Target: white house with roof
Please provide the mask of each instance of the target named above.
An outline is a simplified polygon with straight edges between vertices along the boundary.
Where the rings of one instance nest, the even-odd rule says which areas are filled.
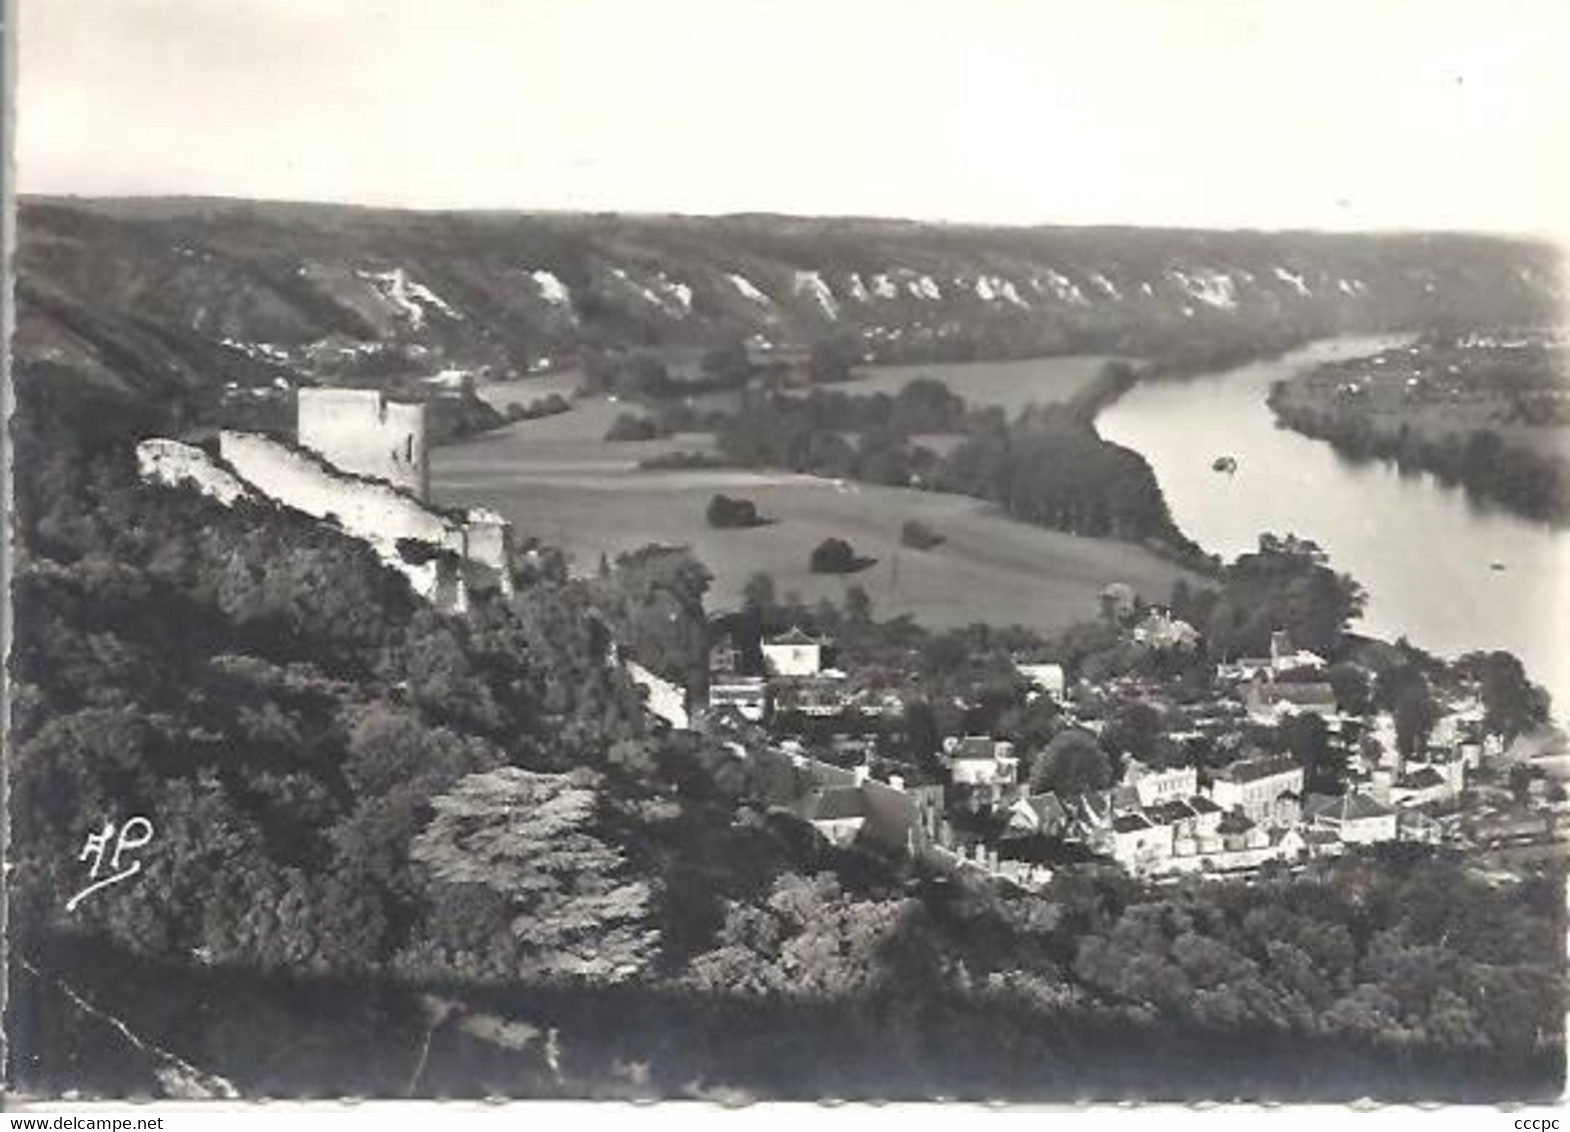
[[[1251,819],[1239,810],[1224,814],[1216,829],[1221,839],[1224,852],[1237,852],[1262,849],[1270,845],[1270,833],[1259,823]]]
[[[1172,825],[1174,832],[1174,856],[1200,856],[1221,852],[1224,848],[1219,828],[1224,815],[1214,803],[1200,795],[1183,801],[1166,803],[1147,812],[1155,820]]]
[[[1315,795],[1306,800],[1303,809],[1304,822],[1309,828],[1334,833],[1343,844],[1370,844],[1397,839],[1398,821],[1396,811],[1367,794],[1350,792],[1340,796]]]
[[[1278,820],[1279,802],[1287,795],[1301,797],[1304,785],[1304,768],[1289,756],[1276,756],[1240,760],[1215,772],[1212,778],[1210,793],[1211,800],[1224,811],[1238,811],[1254,822],[1274,822]]]
[[[1311,651],[1293,647],[1289,633],[1284,630],[1277,630],[1271,636],[1271,670],[1278,675],[1285,672],[1299,670],[1321,670],[1326,667],[1326,659]]]
[[[1136,759],[1130,758],[1124,772],[1124,783],[1134,787],[1138,794],[1141,805],[1148,806],[1193,796],[1198,792],[1197,770],[1193,766],[1158,769],[1149,767]]]
[[[1168,610],[1160,608],[1151,610],[1131,631],[1134,642],[1153,649],[1188,651],[1198,648],[1201,641],[1201,634],[1189,622],[1173,618]]]
[[[1306,713],[1318,715],[1328,723],[1339,720],[1334,690],[1328,683],[1271,681],[1257,675],[1249,686],[1245,701],[1250,720],[1264,726],[1274,726],[1293,715]]]
[[[981,736],[967,736],[962,738],[946,740],[942,760],[949,772],[951,781],[956,785],[1008,788],[1018,784],[1018,761],[1012,742]]]
[[[1448,801],[1459,795],[1460,789],[1453,789],[1449,780],[1440,770],[1430,765],[1423,765],[1413,769],[1389,785],[1387,795],[1392,806],[1417,806]]]
[[[1140,873],[1154,870],[1164,861],[1172,856],[1174,833],[1172,826],[1154,823],[1142,813],[1137,812],[1114,817],[1108,835],[1109,855],[1131,873]]]
[[[812,635],[797,626],[786,632],[764,640],[761,647],[765,668],[769,675],[788,678],[817,676],[823,669],[824,654],[828,641]]]
[[[865,800],[860,785],[819,789],[808,795],[801,807],[801,815],[817,832],[834,845],[843,846],[853,843],[860,835],[867,822],[868,816]]]
[[[1071,815],[1053,791],[1019,798],[1009,807],[1007,831],[1013,834],[1038,834],[1046,836],[1059,836],[1067,830],[1071,821]]]
[[[1062,703],[1066,694],[1066,675],[1063,665],[1055,663],[1016,663],[1015,668],[1023,678],[1029,682],[1033,689],[1048,696],[1055,702]]]
[[[1217,665],[1216,675],[1218,680],[1234,684],[1252,681],[1261,676],[1270,677],[1274,674],[1270,657],[1244,657],[1231,661],[1223,662]]]

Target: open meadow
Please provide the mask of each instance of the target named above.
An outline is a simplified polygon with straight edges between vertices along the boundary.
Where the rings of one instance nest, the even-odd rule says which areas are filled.
[[[1011,417],[1029,404],[1046,404],[1067,401],[1090,387],[1106,364],[1114,359],[1105,355],[1070,355],[1018,360],[896,364],[856,367],[851,380],[822,388],[853,395],[894,394],[918,378],[936,378],[974,408],[1001,407]],[[476,393],[501,411],[512,401],[523,403],[557,392],[570,398],[584,380],[581,368],[569,367],[546,374],[481,385]],[[662,356],[661,360],[675,378],[690,379],[697,377],[696,360]],[[700,399],[707,403],[734,400],[734,394],[719,394]],[[805,397],[811,387],[794,387],[787,392]]]
[[[851,381],[835,385],[834,389],[853,394],[895,393],[917,378],[937,378],[974,408],[1001,407],[1011,417],[1029,404],[1049,404],[1068,400],[1087,389],[1112,358],[1103,355],[1069,355],[1018,360],[884,365],[857,368]]]
[[[1071,536],[1010,520],[989,505],[966,497],[834,481],[807,476],[728,469],[651,471],[636,466],[654,454],[706,448],[712,438],[697,434],[644,442],[606,443],[603,433],[623,406],[596,398],[579,401],[571,413],[517,424],[432,452],[432,491],[439,502],[493,507],[514,522],[519,536],[564,547],[578,571],[595,570],[602,552],[611,556],[651,543],[688,545],[716,576],[709,603],[712,610],[734,605],[748,577],[759,570],[773,574],[781,594],[794,589],[805,599],[840,598],[849,584],[860,584],[871,594],[880,617],[908,611],[935,628],[969,623],[1026,624],[1048,632],[1095,615],[1099,590],[1113,581],[1127,582],[1149,599],[1163,599],[1183,570],[1132,544]],[[856,575],[829,578],[808,572],[811,549],[830,535],[845,538],[876,563]],[[713,530],[705,522],[705,507],[716,492],[752,499],[771,524],[749,530]],[[913,518],[943,534],[947,541],[929,552],[900,547],[900,526]]]

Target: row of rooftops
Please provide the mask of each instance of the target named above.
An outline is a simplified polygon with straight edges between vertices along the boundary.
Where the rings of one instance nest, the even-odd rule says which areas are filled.
[[[1219,806],[1203,795],[1195,795],[1187,799],[1176,799],[1151,805],[1119,815],[1112,820],[1111,827],[1116,833],[1128,833],[1165,826],[1172,826],[1222,812]],[[1222,832],[1244,832],[1254,824],[1237,812],[1222,815],[1218,829]],[[1228,830],[1228,823],[1246,823],[1234,830]]]
[[[1339,796],[1310,794],[1303,799],[1301,813],[1303,825],[1341,826],[1349,822],[1378,819],[1395,815],[1397,811],[1367,794],[1350,791]],[[1170,802],[1119,815],[1112,820],[1111,827],[1115,832],[1126,834],[1178,823],[1201,815],[1219,812],[1219,808],[1208,799],[1198,796],[1187,800]],[[1218,833],[1224,835],[1245,834],[1258,824],[1238,810],[1224,813],[1216,827]]]

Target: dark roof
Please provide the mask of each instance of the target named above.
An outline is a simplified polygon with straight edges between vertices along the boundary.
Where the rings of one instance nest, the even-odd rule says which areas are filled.
[[[837,820],[866,817],[862,793],[859,787],[842,787],[822,790],[810,795],[803,808],[803,817],[809,821]]]
[[[1187,800],[1187,805],[1197,814],[1219,813],[1221,808],[1208,798],[1201,795],[1196,795]]]
[[[1215,778],[1239,784],[1251,782],[1301,769],[1298,763],[1289,756],[1278,756],[1240,760],[1216,772]]]
[[[1048,792],[1043,794],[1031,796],[1026,799],[1027,803],[1043,823],[1066,819],[1068,815],[1066,808],[1054,792]]]
[[[1302,803],[1302,813],[1304,818],[1311,818],[1330,811],[1341,802],[1341,796],[1312,793],[1306,793]]]
[[[1150,818],[1159,824],[1168,824],[1188,820],[1195,816],[1195,811],[1187,804],[1180,800],[1173,800],[1149,807],[1145,811]]]
[[[1218,826],[1218,832],[1225,834],[1233,834],[1246,832],[1254,827],[1254,823],[1244,815],[1238,812],[1225,814]]]
[[[1118,833],[1128,833],[1152,828],[1152,824],[1141,814],[1136,813],[1119,816],[1112,823],[1113,830]]]
[[[1414,789],[1424,789],[1446,784],[1446,779],[1442,774],[1431,767],[1425,766],[1403,777],[1399,783],[1400,787]]]
[[[1099,821],[1109,816],[1111,807],[1111,797],[1109,791],[1094,791],[1070,795],[1062,798],[1061,802],[1067,810],[1083,820],[1088,819]]]
[[[1391,814],[1392,810],[1367,794],[1356,793],[1344,796],[1345,800],[1341,812],[1343,820],[1379,817]]]
[[[1349,793],[1340,796],[1324,795],[1309,795],[1304,805],[1305,816],[1326,817],[1336,821],[1357,820],[1385,816],[1393,812],[1368,794]]]

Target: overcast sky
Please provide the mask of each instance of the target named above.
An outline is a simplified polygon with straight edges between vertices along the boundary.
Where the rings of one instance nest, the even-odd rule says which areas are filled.
[[[212,194],[418,206],[885,215],[1008,223],[1107,222],[1238,227],[1438,227],[1567,233],[1570,219],[1570,0],[476,0],[19,0],[19,182],[23,192]]]

